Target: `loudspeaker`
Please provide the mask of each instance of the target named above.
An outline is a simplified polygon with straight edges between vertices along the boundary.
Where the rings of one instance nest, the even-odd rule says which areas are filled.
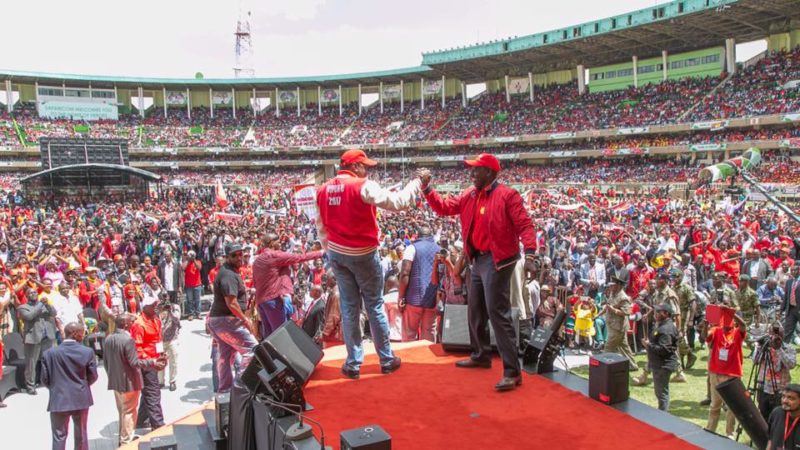
[[[589,363],[589,397],[610,405],[624,401],[629,398],[629,362],[627,358],[617,353],[601,353],[590,358]]]
[[[459,352],[471,351],[467,314],[468,306],[465,305],[445,304],[443,322],[442,343],[444,351]],[[518,308],[512,308],[512,321],[515,332],[515,347],[518,347],[519,339],[519,312]],[[493,350],[497,351],[496,340],[491,324],[489,324],[490,342]]]
[[[560,351],[563,341],[561,332],[561,328],[566,318],[566,313],[560,310],[555,317],[549,328],[540,327],[535,330],[530,339],[526,344],[523,353],[522,369],[526,372],[532,374],[539,374],[554,372],[554,362]]]
[[[224,438],[228,437],[230,412],[230,393],[217,393],[215,396],[215,421],[217,429],[221,436]]]
[[[766,448],[769,439],[768,426],[766,422],[756,406],[753,402],[740,378],[732,378],[713,387],[715,388],[728,407],[734,414],[736,418],[750,437],[757,448]]]
[[[340,432],[340,450],[391,450],[391,436],[386,433],[379,425],[370,425],[368,426]]]
[[[289,370],[293,371],[297,378],[303,386],[308,381],[316,366],[322,359],[323,353],[310,336],[292,321],[287,321],[262,341],[261,345],[265,347],[273,358],[283,363]]]
[[[235,382],[230,392],[230,403],[228,448],[232,450],[256,450],[256,439],[252,395],[248,389]],[[258,427],[262,427],[261,422]]]

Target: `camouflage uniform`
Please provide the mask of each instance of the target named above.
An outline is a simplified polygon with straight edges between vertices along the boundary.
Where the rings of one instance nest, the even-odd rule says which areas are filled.
[[[755,319],[759,317],[760,310],[760,306],[756,292],[748,286],[743,289],[737,289],[734,293],[734,300],[738,305],[742,314],[742,317],[746,324],[750,325]]]
[[[607,340],[605,344],[604,351],[618,353],[626,357],[629,361],[633,371],[637,366],[633,353],[627,340],[627,332],[629,329],[629,316],[631,312],[631,300],[623,290],[616,294],[608,297],[607,304],[624,312],[626,316],[622,316],[606,311],[606,324],[608,335]]]
[[[689,329],[694,322],[694,318],[689,316],[695,301],[695,294],[693,289],[687,283],[682,282],[673,289],[678,297],[680,308],[681,325],[679,332],[683,334],[678,343],[679,357],[682,361],[685,356],[689,356],[687,366],[691,366],[696,358],[693,350],[688,344],[686,336]]]

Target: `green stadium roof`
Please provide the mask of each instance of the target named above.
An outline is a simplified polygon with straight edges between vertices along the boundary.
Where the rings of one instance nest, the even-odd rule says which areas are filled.
[[[381,82],[417,81],[422,77],[434,78],[442,76],[428,66],[411,67],[380,71],[346,74],[298,77],[218,79],[210,78],[197,79],[193,78],[152,78],[64,74],[6,70],[0,69],[0,80],[8,79],[17,83],[70,83],[70,85],[83,85],[91,83],[94,88],[110,87],[115,85],[122,88],[129,87],[159,88],[164,87],[176,88],[189,87],[250,89],[255,88],[263,89],[268,88],[304,87],[329,86],[340,84],[344,86],[353,86],[359,84],[371,85]]]
[[[635,55],[641,58],[660,55],[662,50],[676,53],[724,45],[725,38],[734,38],[738,42],[747,42],[764,38],[771,34],[797,29],[800,16],[800,3],[796,0],[676,0],[633,12],[546,32],[446,50],[424,53],[422,63],[465,81],[497,79],[505,75],[523,75],[528,72],[541,73],[553,70],[574,69],[581,63],[587,68],[628,61]]]

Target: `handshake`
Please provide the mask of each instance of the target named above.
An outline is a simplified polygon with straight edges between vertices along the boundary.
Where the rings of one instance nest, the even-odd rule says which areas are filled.
[[[421,183],[421,188],[424,189],[428,186],[431,180],[432,176],[431,171],[426,168],[421,168],[416,170],[416,176],[420,179]]]

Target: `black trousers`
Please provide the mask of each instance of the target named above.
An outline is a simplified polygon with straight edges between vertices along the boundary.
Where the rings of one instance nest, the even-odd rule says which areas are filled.
[[[784,342],[791,344],[794,338],[795,330],[797,325],[800,320],[800,306],[795,306],[793,307],[789,307],[785,315],[784,322]]]
[[[773,409],[781,405],[781,394],[768,394],[763,391],[763,389],[758,389],[757,394],[758,408],[765,420],[769,420],[769,416]]]
[[[520,368],[516,343],[516,336],[512,321],[510,297],[510,283],[515,264],[511,264],[497,271],[490,253],[477,256],[473,261],[468,296],[468,315],[470,342],[472,349],[471,359],[478,361],[489,361],[491,357],[491,347],[487,323],[491,323],[495,336],[498,349],[503,362],[504,377],[515,377],[520,375]]]
[[[143,386],[141,392],[141,397],[138,414],[137,428],[145,428],[148,424],[150,428],[155,429],[164,425],[163,414],[161,404],[161,393],[157,370],[153,369],[141,369],[143,380]]]
[[[75,450],[89,450],[87,429],[88,419],[88,409],[63,412],[50,412],[52,439],[52,450],[64,450],[66,447],[70,418],[72,419],[74,431],[74,446]]]

